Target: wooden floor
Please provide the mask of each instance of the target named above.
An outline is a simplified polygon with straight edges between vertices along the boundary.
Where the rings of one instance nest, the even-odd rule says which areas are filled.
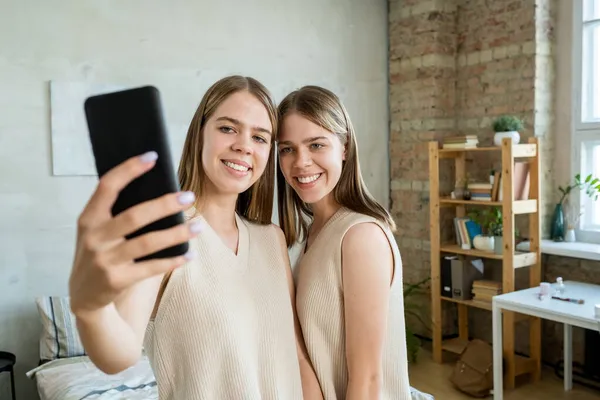
[[[449,379],[453,366],[452,362],[438,364],[433,361],[430,352],[425,349],[421,349],[417,364],[411,364],[409,370],[411,386],[434,396],[436,400],[470,400],[474,398],[463,394],[455,389]],[[600,392],[575,384],[572,392],[563,392],[563,381],[556,376],[553,370],[544,367],[541,380],[535,384],[525,382],[518,385],[516,389],[510,391],[504,390],[504,400],[550,400],[557,399],[580,400],[600,400]]]

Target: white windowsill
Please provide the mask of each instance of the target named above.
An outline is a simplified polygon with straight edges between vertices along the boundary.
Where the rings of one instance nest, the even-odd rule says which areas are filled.
[[[545,254],[591,260],[600,261],[600,244],[577,242],[555,242],[551,240],[541,240],[541,252]],[[516,246],[518,250],[529,251],[529,244],[527,241]]]

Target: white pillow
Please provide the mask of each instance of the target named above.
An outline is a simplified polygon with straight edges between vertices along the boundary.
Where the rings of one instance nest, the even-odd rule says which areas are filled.
[[[36,298],[36,303],[42,324],[42,332],[40,338],[40,360],[52,360],[86,355],[77,330],[75,318],[70,309],[70,304],[69,297],[65,296],[45,296]]]

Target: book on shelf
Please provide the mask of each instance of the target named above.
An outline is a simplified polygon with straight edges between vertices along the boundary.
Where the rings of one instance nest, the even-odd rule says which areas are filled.
[[[474,300],[485,301],[491,302],[493,297],[502,293],[501,283],[499,282],[488,280],[474,280],[472,286],[472,292]]]
[[[530,177],[529,162],[525,161],[515,161],[513,168],[513,192],[514,200],[528,200],[530,192]],[[491,197],[491,201],[503,201],[503,189],[502,185],[503,175],[501,172],[496,172],[494,176],[494,182],[492,186]]]
[[[473,241],[476,236],[482,234],[482,227],[474,221],[467,217],[454,217],[454,224],[456,240],[457,245],[462,248],[466,247],[469,249],[473,247]]]
[[[459,136],[455,136],[444,138],[442,142],[442,149],[463,149],[476,148],[479,142],[476,135],[463,135]]]
[[[467,184],[467,188],[471,195],[471,200],[476,201],[492,201],[492,194],[493,186],[491,183],[479,182],[476,182]]]

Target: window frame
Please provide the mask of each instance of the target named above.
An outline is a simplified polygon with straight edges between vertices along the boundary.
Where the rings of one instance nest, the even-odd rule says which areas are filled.
[[[585,155],[592,143],[600,141],[600,121],[585,122],[583,112],[584,90],[590,90],[591,85],[584,89],[584,69],[589,68],[591,63],[585,64],[583,58],[584,30],[587,25],[600,25],[600,18],[584,23],[583,18],[584,0],[575,0],[573,4],[573,50],[573,123],[571,175],[571,179],[576,173],[580,173],[583,178],[592,172],[590,162],[586,160]],[[596,201],[594,205],[584,191],[573,193],[571,200],[579,210],[583,204],[585,212],[580,220],[576,229],[577,241],[600,244],[600,230],[597,226],[586,223],[585,215],[592,205],[596,211],[600,207]]]

